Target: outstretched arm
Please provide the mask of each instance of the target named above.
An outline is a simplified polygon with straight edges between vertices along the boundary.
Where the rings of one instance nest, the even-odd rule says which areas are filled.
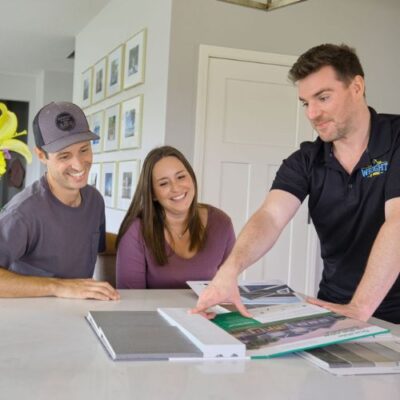
[[[372,248],[364,274],[349,304],[343,305],[335,304],[316,299],[309,299],[309,302],[322,306],[332,311],[357,319],[366,321],[376,310],[398,277],[400,272],[400,248],[399,244],[400,232],[400,198],[395,198],[385,202],[385,221],[380,230],[376,238]]]
[[[118,300],[120,297],[118,293],[109,283],[96,281],[92,279],[68,279],[41,277],[37,277],[20,275],[0,267],[0,297],[14,298],[21,297],[38,297],[53,296],[58,297],[87,299],[110,300]]]
[[[201,313],[205,315],[207,309],[217,304],[225,302],[232,302],[244,316],[251,316],[241,302],[237,285],[237,278],[240,273],[259,259],[273,246],[283,229],[297,211],[301,203],[298,198],[287,192],[280,190],[272,190],[267,196],[263,204],[249,220],[241,232],[235,245],[230,255],[218,271],[216,275],[210,284],[204,291],[199,298],[197,305],[192,311],[192,313]],[[210,317],[213,315],[206,315]]]

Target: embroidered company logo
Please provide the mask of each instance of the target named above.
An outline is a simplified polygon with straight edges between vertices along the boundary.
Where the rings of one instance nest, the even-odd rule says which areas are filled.
[[[361,169],[362,176],[365,178],[370,178],[384,174],[388,169],[389,163],[386,161],[373,160],[373,161],[372,165],[365,167]]]

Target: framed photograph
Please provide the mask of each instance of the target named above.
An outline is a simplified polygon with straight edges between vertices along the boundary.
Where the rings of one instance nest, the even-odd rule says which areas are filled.
[[[101,137],[100,138],[100,139],[92,141],[92,149],[93,153],[98,153],[102,151],[102,145],[104,133],[104,113],[105,112],[101,111],[90,116],[89,126],[90,126],[91,131]]]
[[[116,181],[116,163],[112,162],[106,162],[108,163],[103,163],[101,171],[101,192],[103,196],[105,202],[105,206],[108,207],[113,208],[115,203]]]
[[[106,70],[106,58],[104,58],[97,62],[93,68],[93,77],[94,83],[93,81],[92,96],[92,103],[97,103],[105,98],[105,92]]]
[[[143,97],[144,96],[140,95],[133,98],[122,103],[121,120],[120,140],[119,145],[121,149],[130,148],[140,147],[141,139],[142,111]]]
[[[91,67],[84,72],[82,74],[81,94],[82,94],[81,100],[81,104],[82,108],[88,107],[91,103],[92,80],[93,72],[93,71]]]
[[[123,57],[123,45],[121,45],[114,50],[108,55],[107,60],[107,70],[106,89],[107,97],[111,96],[121,91],[122,87],[122,79]]]
[[[88,184],[93,187],[100,191],[101,189],[100,180],[101,182],[101,164],[99,163],[93,163],[92,165],[89,173]]]
[[[105,126],[103,138],[103,151],[110,151],[118,149],[118,137],[120,126],[120,106],[121,105],[117,104],[111,107],[110,107],[105,110]]]
[[[139,174],[139,160],[131,160],[129,161],[122,161],[118,163],[118,182],[117,199],[116,208],[123,210],[127,210],[131,203],[136,187]]]
[[[92,123],[91,125],[92,117],[91,115],[87,115],[85,114],[86,119],[89,126],[89,129],[92,129]]]
[[[124,89],[137,85],[144,82],[145,74],[146,41],[146,30],[144,29],[135,35],[130,39],[126,42],[125,46],[124,69]]]

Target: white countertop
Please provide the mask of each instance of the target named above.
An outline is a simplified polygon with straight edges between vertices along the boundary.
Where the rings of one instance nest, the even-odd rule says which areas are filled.
[[[353,399],[400,399],[400,375],[382,375],[337,377],[319,369],[295,355],[265,360],[256,360],[171,362],[165,361],[115,362],[110,359],[84,318],[89,310],[153,310],[159,307],[192,307],[196,301],[196,296],[189,290],[121,290],[121,301],[107,302],[50,298],[26,299],[0,299],[0,399],[83,400],[122,399],[186,399],[191,400],[202,399],[235,399],[262,398],[275,400],[314,399],[334,400]],[[393,325],[394,329],[400,334],[400,327]]]

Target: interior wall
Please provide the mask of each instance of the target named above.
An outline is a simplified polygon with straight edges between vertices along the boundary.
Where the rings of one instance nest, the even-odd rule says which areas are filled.
[[[379,111],[397,113],[400,84],[396,74],[400,66],[400,53],[389,49],[397,49],[397,39],[400,35],[400,3],[396,0],[335,0],[310,0],[269,12],[262,11],[213,0],[113,0],[77,35],[73,98],[79,104],[81,73],[144,27],[148,29],[145,83],[124,91],[84,110],[89,115],[140,94],[144,95],[142,142],[141,148],[95,155],[94,162],[103,162],[130,159],[143,159],[149,150],[155,146],[166,143],[176,146],[192,161],[194,153],[195,117],[199,45],[203,44],[291,55],[299,55],[310,47],[325,42],[346,43],[356,48],[364,67],[366,75],[368,103]],[[107,208],[108,230],[116,233],[125,212]]]
[[[121,44],[125,42],[138,32],[147,27],[145,79],[144,83],[123,91],[85,109],[85,114],[90,115],[139,95],[143,95],[143,112],[141,148],[108,152],[93,155],[96,163],[137,159],[142,160],[151,149],[164,143],[165,137],[166,106],[168,73],[168,63],[170,40],[171,0],[113,0],[76,36],[73,97],[75,103],[80,104],[81,84],[82,73],[96,63]],[[107,231],[116,233],[126,212],[106,207]]]
[[[72,101],[73,81],[73,72],[43,71],[43,105],[47,104],[53,101]]]
[[[400,69],[400,52],[397,51],[400,34],[400,2],[396,0],[311,0],[268,12],[235,5],[213,0],[173,0],[171,27],[171,38],[166,127],[166,142],[179,147],[192,161],[194,152],[195,115],[199,45],[203,44],[259,51],[290,55],[299,55],[309,48],[322,43],[346,43],[356,48],[365,70],[367,89],[367,100],[378,112],[399,113],[400,81],[397,74]]]

